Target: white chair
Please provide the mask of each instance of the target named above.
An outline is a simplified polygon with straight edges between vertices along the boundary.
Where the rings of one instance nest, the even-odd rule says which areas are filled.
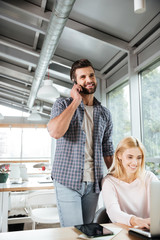
[[[32,220],[32,229],[35,229],[36,223],[52,224],[59,223],[59,219],[58,212],[56,204],[56,200],[55,191],[53,190],[41,190],[43,191],[38,191],[31,193],[28,195],[27,204],[29,210],[30,216]]]

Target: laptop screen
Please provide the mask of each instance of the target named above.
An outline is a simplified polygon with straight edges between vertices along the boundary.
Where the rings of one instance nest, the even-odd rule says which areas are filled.
[[[150,232],[152,236],[156,235],[160,235],[160,181],[152,181],[151,184],[151,191],[150,208],[150,215],[151,221]]]
[[[150,238],[156,236],[160,236],[160,181],[153,181],[151,182],[150,195],[150,217],[151,219],[150,232],[149,232],[146,230],[134,228],[130,228],[129,231],[130,234],[139,234],[139,236],[142,235]]]

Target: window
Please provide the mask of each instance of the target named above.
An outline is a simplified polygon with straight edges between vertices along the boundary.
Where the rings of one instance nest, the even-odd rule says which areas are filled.
[[[146,170],[152,171],[160,180],[160,163],[156,162],[158,163],[152,162],[146,162]]]
[[[50,160],[51,158],[51,137],[50,137],[45,124],[35,124],[34,126],[33,122],[31,125],[27,124],[23,124],[23,118],[24,116],[28,116],[28,113],[25,113],[19,110],[14,109],[0,105],[0,111],[4,116],[8,116],[12,117],[13,121],[13,124],[8,124],[8,127],[0,127],[0,160],[33,160],[31,161],[38,160]],[[18,123],[14,125],[17,119],[22,122],[22,123]],[[18,127],[16,126],[19,125]]]
[[[130,116],[130,112],[129,93],[129,85],[125,83],[125,84],[122,85],[116,88],[110,92],[108,94],[108,104],[107,102],[108,107],[111,112],[113,124],[113,140],[115,149],[120,140],[127,136],[131,135]]]
[[[24,159],[29,159],[33,160],[39,159],[37,160],[44,159],[49,160],[51,157],[51,137],[50,137],[46,128],[0,128],[0,146],[1,144],[0,153],[0,159],[15,159],[19,160]]]
[[[32,157],[33,158],[39,158],[39,159],[43,158],[47,159],[51,157],[51,138],[46,128],[25,128],[24,130],[23,128],[22,149],[22,154],[23,158],[29,158],[31,155]]]
[[[19,129],[13,128],[14,129],[8,128],[0,128],[0,159],[4,159],[3,160],[7,158],[12,159],[16,158],[20,158],[21,154],[21,129],[17,128]]]
[[[155,64],[149,67],[140,74],[141,79],[141,83],[142,105],[142,115],[143,137],[143,142],[145,146],[146,150],[146,154],[147,158],[160,158],[160,82],[159,78],[160,74],[160,61]]]
[[[4,116],[10,116],[14,117],[13,116],[17,117],[21,117],[21,116],[26,117],[30,116],[28,115],[30,114],[19,110],[14,109],[14,107],[12,110],[12,108],[1,105],[0,106],[0,113]]]

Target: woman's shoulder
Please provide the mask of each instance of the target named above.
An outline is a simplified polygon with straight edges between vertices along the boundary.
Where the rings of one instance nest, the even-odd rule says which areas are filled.
[[[145,180],[150,182],[150,181],[154,180],[157,181],[158,179],[158,177],[152,172],[147,170],[146,172],[145,170]]]
[[[103,177],[102,181],[104,181],[108,179],[112,176],[111,174],[107,174],[107,175]]]
[[[114,185],[118,183],[119,183],[119,179],[110,174],[107,174],[102,180],[102,185],[106,183],[109,184]]]
[[[113,189],[115,187],[114,178],[112,175],[108,174],[102,179],[102,191],[107,188],[108,189]]]

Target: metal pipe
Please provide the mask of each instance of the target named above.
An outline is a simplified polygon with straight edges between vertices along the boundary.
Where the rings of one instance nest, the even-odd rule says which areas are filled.
[[[38,64],[36,69],[35,74],[33,81],[33,83],[27,105],[30,109],[33,107],[35,98],[36,98],[38,90],[42,81],[44,78],[50,61],[54,54],[57,47],[58,43],[66,22],[69,16],[71,10],[75,1],[76,0],[58,0],[51,16],[51,21],[50,21],[44,41],[41,52]]]

